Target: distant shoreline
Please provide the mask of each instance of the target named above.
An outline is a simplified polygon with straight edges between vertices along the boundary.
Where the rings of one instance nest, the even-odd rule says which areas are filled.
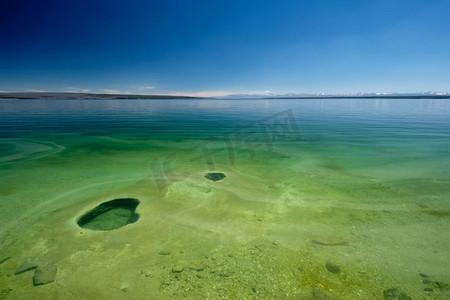
[[[47,92],[15,92],[11,93],[0,93],[0,100],[41,100],[84,100],[82,99],[90,100],[103,99],[107,100],[120,99],[199,99],[199,97],[182,96],[168,95],[143,95],[121,94],[101,94],[79,93],[69,93]]]
[[[79,93],[38,92],[15,92],[11,93],[0,93],[0,100],[106,100],[149,99],[205,99],[228,100],[277,99],[360,99],[450,99],[450,95],[367,95],[355,96],[357,95],[343,96],[338,95],[334,96],[318,96],[314,95],[308,96],[277,96],[267,97],[263,96],[245,97],[246,96],[238,97],[197,97],[187,96],[165,95],[146,95],[124,94],[101,94]]]

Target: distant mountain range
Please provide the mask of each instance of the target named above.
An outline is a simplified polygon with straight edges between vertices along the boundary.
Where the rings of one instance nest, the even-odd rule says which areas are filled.
[[[330,99],[334,98],[338,99],[343,98],[372,98],[376,99],[391,98],[417,98],[450,99],[450,93],[444,92],[425,92],[421,93],[365,93],[343,94],[326,94],[322,93],[318,94],[293,93],[281,94],[274,94],[270,93],[260,94],[234,94],[218,97],[209,97],[215,99],[255,99],[259,98],[272,99],[309,99],[313,98],[326,99]],[[200,97],[165,95],[143,95],[121,94],[100,94],[82,93],[60,92],[9,92],[5,93],[0,93],[0,99],[52,99],[57,100],[80,99],[196,99],[207,98],[205,97]]]
[[[298,93],[276,94],[238,94],[228,95],[221,98],[248,98],[285,99],[299,99],[322,98],[364,98],[450,98],[450,93],[444,92],[433,92],[411,93],[399,93],[395,92],[391,93],[359,93],[333,94],[318,93],[316,94]]]

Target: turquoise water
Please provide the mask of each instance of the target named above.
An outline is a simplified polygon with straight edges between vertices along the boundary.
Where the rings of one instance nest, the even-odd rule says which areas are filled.
[[[393,288],[416,299],[448,299],[450,248],[450,100],[394,99],[306,99],[295,100],[1,100],[0,107],[0,260],[10,258],[0,264],[0,298],[91,298],[100,299],[123,298],[140,299],[147,298],[318,298],[326,292],[338,299],[384,299],[383,292]],[[137,198],[141,203],[137,208],[139,221],[111,231],[93,231],[77,227],[78,218],[100,204],[118,198]],[[58,270],[53,282],[40,286],[32,285],[33,271],[14,275],[18,265],[30,259],[40,265],[57,264]],[[207,172],[222,172],[227,176],[216,183],[204,177]],[[341,271],[333,273],[326,266],[327,262],[339,266]]]

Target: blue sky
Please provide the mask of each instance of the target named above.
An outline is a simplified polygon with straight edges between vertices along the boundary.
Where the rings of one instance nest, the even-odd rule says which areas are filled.
[[[116,93],[220,95],[230,93],[288,93],[322,93],[450,91],[450,1],[438,0],[372,0],[270,1],[266,0],[248,1],[179,0],[143,1],[134,0],[46,1],[2,0],[0,12],[0,91],[83,91]]]

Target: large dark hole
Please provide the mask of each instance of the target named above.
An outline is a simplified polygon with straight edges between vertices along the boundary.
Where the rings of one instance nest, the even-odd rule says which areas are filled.
[[[205,173],[205,178],[206,178],[212,181],[218,181],[222,180],[227,176],[223,173],[207,173],[206,175]]]
[[[92,230],[99,230],[104,231],[116,229],[135,222],[139,219],[139,215],[135,211],[140,202],[136,199],[132,198],[122,198],[120,199],[116,199],[103,203],[81,216],[77,223],[80,227]]]

